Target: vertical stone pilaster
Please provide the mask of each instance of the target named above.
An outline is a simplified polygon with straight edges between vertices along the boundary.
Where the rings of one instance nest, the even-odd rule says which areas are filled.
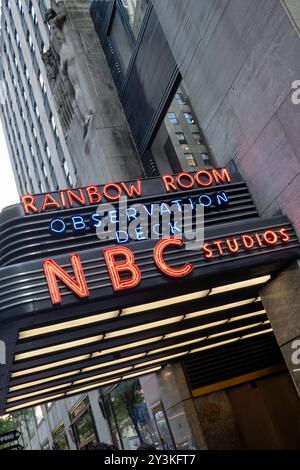
[[[300,260],[293,263],[278,275],[274,280],[270,282],[262,289],[261,294],[262,302],[266,310],[267,315],[271,323],[275,336],[285,360],[298,394],[300,397]]]
[[[207,449],[207,443],[201,427],[193,399],[183,371],[182,366],[180,362],[172,364],[168,364],[158,375],[160,385],[161,397],[164,408],[167,415],[174,439],[177,444],[184,438],[190,440],[189,445],[198,449]]]

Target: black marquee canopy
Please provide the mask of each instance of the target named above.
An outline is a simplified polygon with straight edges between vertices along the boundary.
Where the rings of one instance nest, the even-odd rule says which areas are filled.
[[[191,201],[205,195],[207,201],[214,201],[219,191],[229,200],[226,205],[205,204],[205,246],[192,250],[184,250],[183,243],[161,245],[162,240],[149,239],[119,243],[113,240],[100,240],[91,228],[75,231],[70,229],[72,216],[88,222],[97,211],[97,192],[101,201],[115,204],[121,186],[100,186],[89,189],[73,190],[75,195],[71,205],[68,190],[24,199],[23,203],[8,207],[1,212],[0,279],[0,339],[6,343],[6,364],[0,366],[0,413],[6,413],[91,390],[156,371],[169,361],[183,359],[196,353],[202,358],[210,349],[229,346],[235,342],[237,348],[250,338],[259,338],[273,334],[259,294],[261,287],[300,254],[300,246],[293,229],[286,217],[281,215],[266,219],[260,218],[245,184],[238,173],[234,172],[226,179],[220,169],[217,174],[224,177],[192,181],[190,174],[153,178],[138,181],[142,189],[132,194],[132,201],[147,204],[176,200]],[[116,267],[125,252],[124,247],[132,254],[139,278],[117,290],[113,275],[117,273]],[[120,283],[134,279],[129,269],[127,278],[119,278]],[[72,289],[70,278],[84,290]],[[50,265],[47,278],[45,259]],[[126,189],[130,188],[135,182],[126,182]]]

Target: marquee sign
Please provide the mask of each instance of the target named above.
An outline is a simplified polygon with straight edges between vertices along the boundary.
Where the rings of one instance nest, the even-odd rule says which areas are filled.
[[[60,398],[158,370],[167,361],[210,348],[219,347],[233,341],[242,341],[272,332],[258,291],[276,273],[299,255],[299,243],[292,227],[286,217],[260,218],[245,184],[238,173],[221,168],[133,181],[62,190],[46,194],[23,196],[20,204],[5,209],[0,216],[0,330],[7,347],[7,363],[0,368],[0,411],[8,412]],[[197,205],[204,208],[204,241],[192,249],[187,249],[185,234],[175,231],[168,236],[128,238],[125,242],[113,238],[100,239],[91,224],[101,207],[109,203],[108,218],[120,219],[119,200],[127,196],[129,211],[124,215],[132,223],[138,218],[132,209],[137,202],[149,213],[158,204],[160,217],[171,203],[181,209],[185,203],[192,208],[190,225],[195,219]]]
[[[131,199],[138,199],[145,195],[144,186],[147,180],[138,179],[134,182],[108,183],[102,186],[96,185],[91,185],[74,190],[70,189],[62,190],[55,193],[47,193],[39,196],[28,194],[21,197],[22,204],[25,215],[34,214],[50,211],[54,211],[83,206],[99,205],[104,202],[114,202],[119,201],[122,196]],[[217,186],[231,182],[231,176],[226,168],[220,169],[200,170],[193,174],[184,172],[174,175],[165,175],[161,177],[160,188],[167,193],[177,193],[181,191],[190,190],[194,188],[207,188],[213,186]]]

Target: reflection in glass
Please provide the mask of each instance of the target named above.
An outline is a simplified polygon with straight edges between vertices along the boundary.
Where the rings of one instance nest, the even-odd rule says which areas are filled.
[[[34,408],[34,412],[37,424],[38,425],[42,422],[43,418],[43,416],[42,407],[39,405]]]
[[[113,20],[111,30],[109,35],[117,55],[119,64],[121,68],[123,75],[125,74],[131,58],[134,46],[133,41],[127,29],[127,26],[125,21],[122,17],[120,12],[117,8]]]
[[[69,447],[65,431],[64,423],[63,422],[53,430],[52,435],[53,433],[54,448],[58,450],[67,450],[70,448]]]
[[[148,4],[148,0],[120,0],[123,6],[127,16],[127,18],[135,38],[137,38],[140,29]]]
[[[213,159],[210,150],[206,144],[205,139],[202,133],[191,104],[182,81],[176,92],[163,121],[158,130],[155,136],[150,149],[152,155],[161,174],[168,173],[178,173],[182,171],[186,171],[197,170],[203,168],[209,168],[213,166]]]
[[[169,425],[163,408],[161,403],[160,403],[154,407],[153,408],[153,413],[158,430],[162,445],[162,449],[165,450],[174,450],[175,448],[174,442],[171,433]]]
[[[73,426],[78,444],[80,449],[87,449],[97,442],[94,426],[92,418],[90,411],[86,411],[74,424]]]
[[[121,383],[112,390],[109,395],[110,401],[110,424],[112,432],[115,437],[114,441],[118,443],[120,438],[122,442],[122,447],[126,450],[134,450],[143,442],[151,444],[156,442],[155,436],[146,404],[139,380],[135,379]]]

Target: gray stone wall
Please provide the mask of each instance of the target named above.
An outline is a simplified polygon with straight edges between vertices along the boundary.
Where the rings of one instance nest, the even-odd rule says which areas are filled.
[[[186,88],[198,119],[218,164],[225,165],[233,158],[248,185],[261,215],[270,216],[280,210],[289,217],[300,235],[300,105],[291,104],[292,81],[300,79],[300,40],[295,28],[279,0],[154,0],[154,6],[180,69]]]
[[[54,7],[64,8],[67,16],[63,31],[67,40],[75,49],[78,79],[85,99],[89,107],[93,109],[93,114],[88,127],[86,135],[84,135],[83,124],[75,113],[74,117],[66,136],[66,141],[77,171],[78,178],[77,184],[103,183],[109,181],[115,181],[134,178],[142,174],[141,167],[129,132],[127,123],[116,90],[89,13],[90,1],[86,0],[66,0],[52,3]]]
[[[262,289],[261,296],[263,304],[267,312],[275,334],[278,343],[296,388],[298,394],[300,397],[300,351],[300,334],[300,263],[298,260],[278,275],[276,279],[269,283]]]

